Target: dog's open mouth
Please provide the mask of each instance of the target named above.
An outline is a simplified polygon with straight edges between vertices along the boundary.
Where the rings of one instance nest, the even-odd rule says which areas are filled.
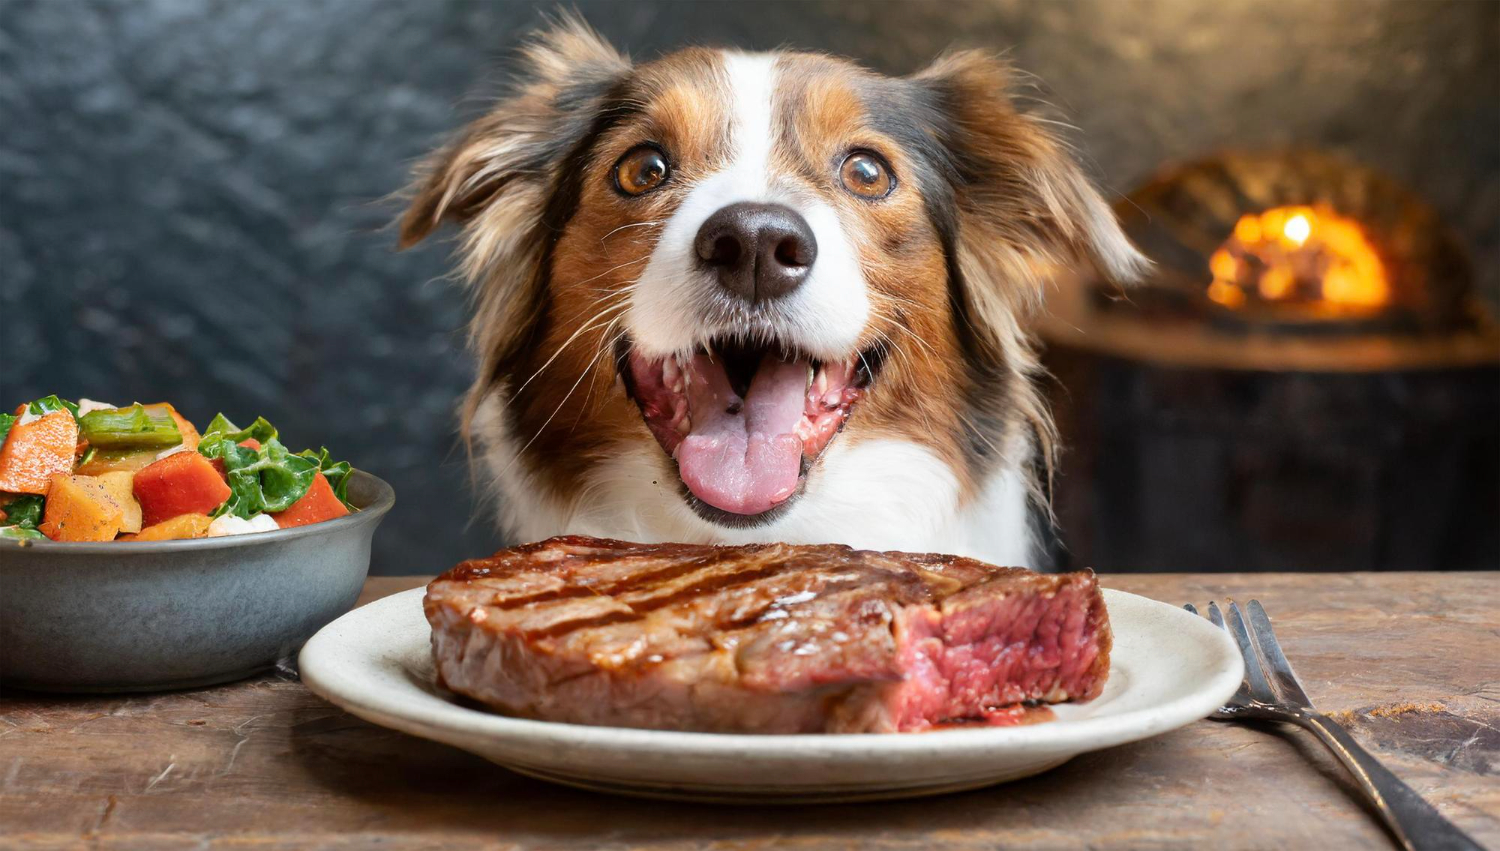
[[[649,428],[665,451],[676,461],[683,485],[705,506],[747,519],[783,505],[797,493],[807,470],[842,427],[873,378],[874,358],[857,355],[845,362],[826,363],[776,345],[752,345],[724,339],[687,356],[647,358],[626,343],[620,353],[620,371]]]

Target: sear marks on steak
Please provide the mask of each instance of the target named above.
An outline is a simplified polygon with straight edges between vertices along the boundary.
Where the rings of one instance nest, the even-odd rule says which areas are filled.
[[[916,731],[958,721],[1005,722],[1015,704],[1086,700],[1099,695],[1107,675],[1112,633],[1093,572],[1047,575],[950,556],[859,551],[843,546],[638,544],[570,535],[499,551],[490,558],[466,561],[429,584],[424,604],[439,675],[447,688],[513,715],[560,722],[669,730],[756,733]]]

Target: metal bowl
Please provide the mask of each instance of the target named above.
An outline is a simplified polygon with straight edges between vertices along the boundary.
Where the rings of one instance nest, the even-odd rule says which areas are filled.
[[[353,607],[368,573],[373,532],[394,504],[394,490],[378,477],[356,470],[349,482],[349,500],[358,510],[343,518],[285,530],[225,537],[142,543],[73,543],[0,541],[0,687],[73,692],[149,691],[197,687],[240,679],[264,670],[295,651],[321,627]]]

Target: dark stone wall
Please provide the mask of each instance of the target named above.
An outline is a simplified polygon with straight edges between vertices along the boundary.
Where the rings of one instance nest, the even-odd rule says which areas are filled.
[[[485,518],[464,526],[475,509],[452,411],[471,371],[462,349],[463,296],[440,278],[450,267],[442,247],[397,255],[387,224],[396,209],[381,199],[401,186],[406,167],[479,107],[516,42],[551,5],[410,0],[6,0],[0,7],[0,390],[6,404],[50,392],[118,401],[171,399],[199,422],[221,409],[236,419],[265,414],[297,444],[321,444],[394,482],[400,501],[381,536],[374,569],[384,573],[433,572],[496,544]],[[1070,116],[1098,177],[1113,191],[1124,192],[1164,161],[1221,148],[1295,144],[1333,148],[1403,179],[1434,202],[1473,252],[1484,293],[1493,304],[1500,289],[1500,4],[1460,2],[1007,2],[653,2],[579,3],[583,15],[633,55],[648,56],[691,41],[765,48],[786,44],[850,54],[888,72],[909,72],[952,43],[1003,48],[1044,83],[1039,94]]]

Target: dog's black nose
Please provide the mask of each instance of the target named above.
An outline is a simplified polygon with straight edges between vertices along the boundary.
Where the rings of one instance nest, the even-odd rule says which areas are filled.
[[[703,223],[695,239],[695,251],[704,265],[716,271],[719,283],[728,291],[752,303],[771,300],[790,293],[806,279],[816,258],[817,248],[813,232],[802,216],[788,207],[771,204],[740,202],[721,208]]]

